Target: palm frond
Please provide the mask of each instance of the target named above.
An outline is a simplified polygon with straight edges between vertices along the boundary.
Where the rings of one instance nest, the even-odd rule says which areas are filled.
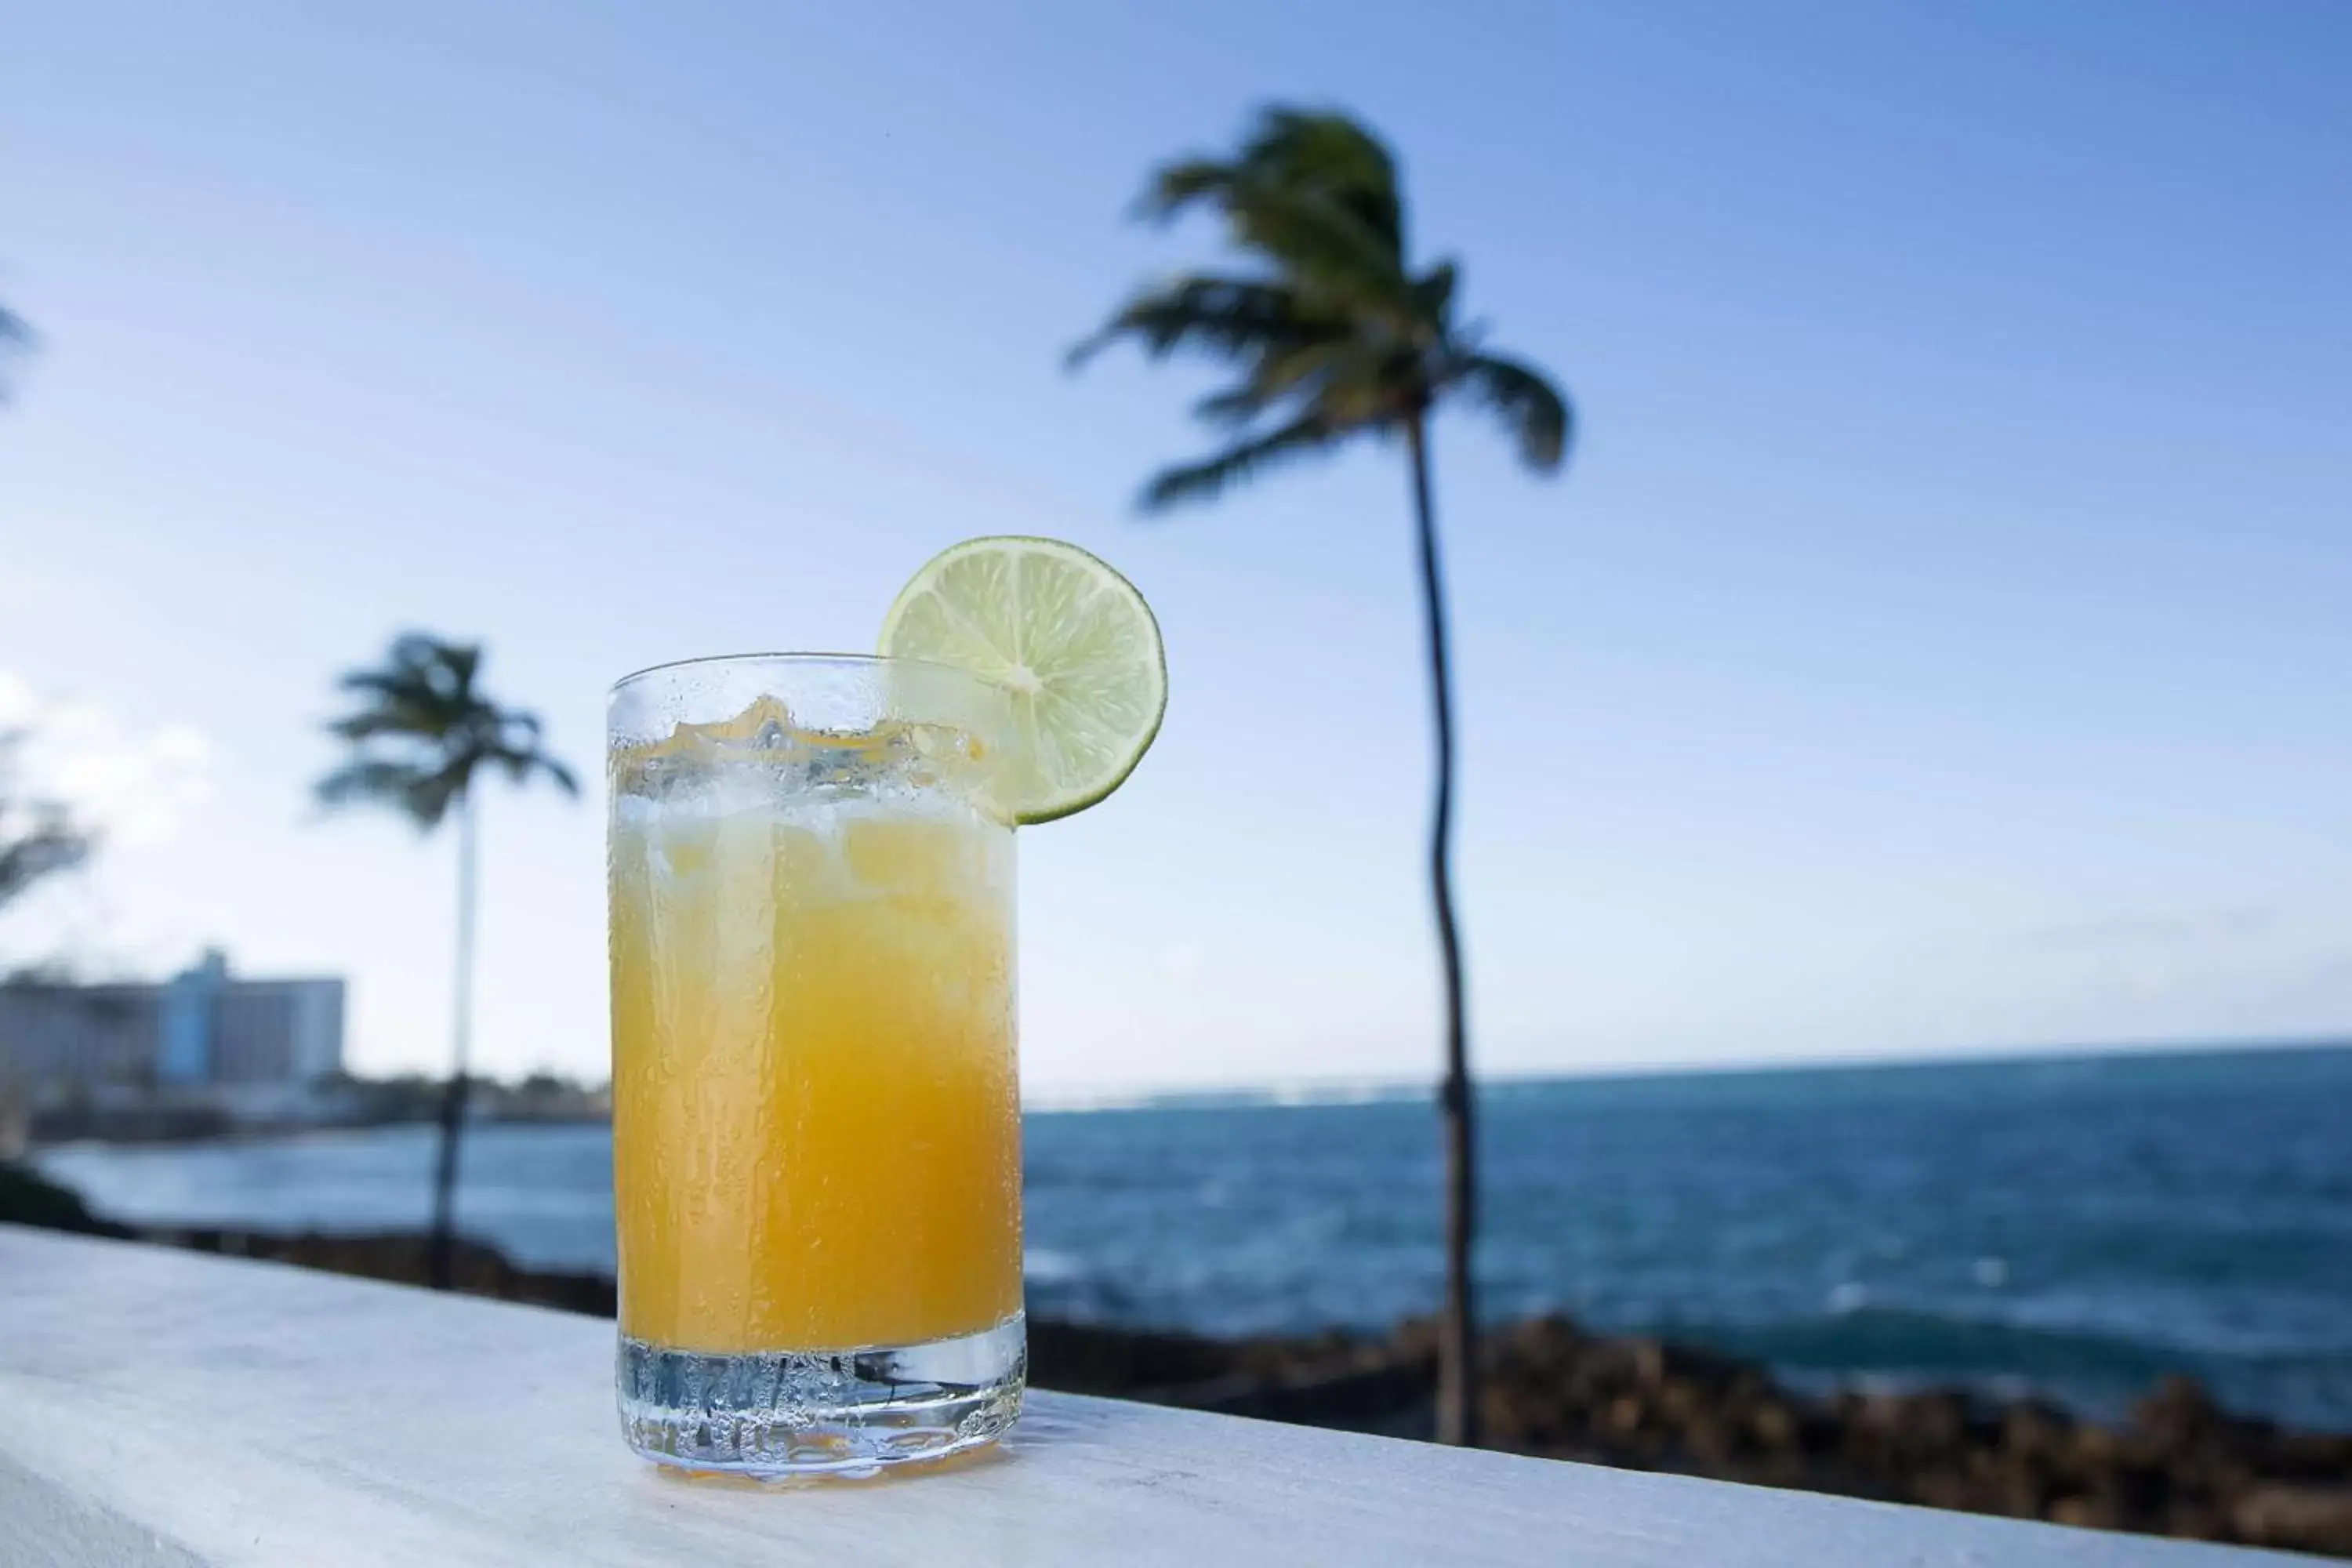
[[[1134,209],[1139,216],[1164,222],[1198,205],[1229,208],[1251,191],[1260,202],[1314,194],[1336,203],[1386,257],[1401,260],[1405,251],[1402,210],[1392,154],[1374,134],[1344,114],[1273,106],[1263,110],[1234,160],[1195,155],[1173,161],[1155,171]]]
[[[0,368],[4,368],[9,359],[29,351],[38,340],[24,318],[0,306]],[[0,402],[6,402],[10,388],[5,375],[0,375]]]
[[[1334,391],[1366,375],[1367,361],[1361,343],[1348,336],[1307,342],[1286,347],[1270,347],[1261,353],[1242,384],[1205,395],[1192,405],[1194,416],[1213,426],[1228,429],[1246,426],[1282,404],[1315,408],[1328,416],[1333,412]]]
[[[1269,258],[1299,289],[1399,314],[1412,302],[1406,275],[1402,210],[1392,156],[1376,136],[1346,115],[1275,106],[1263,110],[1235,159],[1195,155],[1173,161],[1155,171],[1136,205],[1138,216],[1164,222],[1195,206],[1212,207],[1223,216],[1236,245]]]
[[[370,698],[381,703],[397,701],[424,702],[431,698],[430,689],[406,670],[386,668],[348,671],[337,679],[338,689]]]
[[[440,736],[464,726],[474,716],[466,703],[453,699],[446,686],[440,689],[407,676],[381,671],[356,671],[343,677],[339,685],[362,699],[362,705],[329,726],[341,734],[346,726],[363,732],[345,736],[363,739],[365,733],[404,733],[425,737]]]
[[[350,672],[341,681],[346,689],[363,690],[417,690],[453,700],[467,696],[481,658],[481,646],[444,640],[425,633],[410,632],[395,637],[383,667]]]
[[[39,825],[0,846],[0,906],[49,875],[68,870],[82,862],[93,846],[90,837],[73,829],[62,818]]]
[[[567,795],[576,797],[580,792],[577,778],[567,765],[534,747],[499,749],[490,756],[512,781],[520,784],[538,773],[542,773]]]
[[[64,804],[26,796],[20,793],[17,757],[27,737],[21,729],[0,730],[0,905],[4,905],[46,877],[68,869],[81,862],[94,847],[95,836]]]
[[[1136,340],[1150,358],[1160,359],[1186,347],[1229,357],[1339,337],[1341,323],[1317,320],[1302,305],[1294,291],[1279,284],[1254,279],[1196,273],[1181,275],[1143,287],[1129,299],[1097,332],[1071,350],[1068,362],[1076,367],[1123,337]]]
[[[364,700],[362,707],[328,727],[346,740],[360,741],[381,735],[409,735],[437,741],[494,718],[496,710],[475,695],[473,685],[482,652],[478,646],[447,642],[414,632],[395,638],[383,666],[350,671],[340,678],[338,687]]]
[[[331,807],[364,803],[390,806],[428,830],[442,821],[484,767],[499,767],[519,784],[543,771],[565,794],[577,795],[578,781],[565,766],[541,749],[541,721],[526,710],[502,709],[477,689],[483,657],[480,644],[449,642],[415,632],[395,638],[383,665],[349,673],[338,684],[364,700],[356,710],[328,723],[328,731],[351,744],[352,755],[316,786],[320,804]]]
[[[1458,286],[1459,271],[1457,264],[1449,259],[1436,264],[1411,284],[1411,290],[1416,312],[1443,336],[1450,335],[1453,300]]]
[[[328,722],[327,731],[341,739],[354,742],[389,737],[411,738],[429,742],[447,734],[456,726],[457,717],[436,706],[404,698],[386,700],[379,706],[361,709]]]
[[[1391,257],[1402,258],[1405,251],[1403,215],[1394,157],[1385,144],[1367,128],[1342,112],[1312,111],[1277,106],[1264,111],[1256,132],[1245,144],[1242,160],[1249,167],[1291,186],[1316,189],[1340,205]]]
[[[333,811],[357,805],[384,805],[410,816],[427,828],[438,821],[438,813],[428,817],[418,808],[417,792],[430,773],[414,763],[363,754],[354,758],[317,781],[313,795],[322,807]]]
[[[1310,413],[1260,437],[1243,442],[1213,458],[1199,462],[1166,468],[1150,480],[1140,497],[1140,507],[1147,511],[1160,511],[1185,502],[1213,500],[1232,484],[1249,479],[1274,464],[1330,447],[1338,435],[1319,417]]]
[[[1399,316],[1411,306],[1411,295],[1401,256],[1349,208],[1342,193],[1267,180],[1242,180],[1223,195],[1222,206],[1235,242],[1269,258],[1301,297],[1314,302],[1349,303]]]
[[[4,905],[45,878],[71,868],[82,862],[96,845],[96,833],[77,820],[69,807],[58,802],[23,798],[17,792],[16,757],[25,737],[21,731],[0,731],[0,905]]]
[[[1565,454],[1572,433],[1572,414],[1565,397],[1541,374],[1521,362],[1499,355],[1476,354],[1464,362],[1457,379],[1474,399],[1500,416],[1514,437],[1522,462],[1541,472],[1558,468]]]
[[[1234,164],[1208,157],[1197,156],[1173,161],[1154,171],[1143,193],[1137,199],[1132,208],[1135,217],[1167,223],[1195,205],[1213,200],[1234,182],[1237,173]]]
[[[472,690],[484,651],[479,644],[438,643],[421,635],[415,639],[432,647],[437,658],[437,666],[446,681],[448,694],[455,701],[468,706],[481,705]]]
[[[1212,426],[1223,428],[1243,428],[1256,421],[1266,410],[1270,400],[1259,392],[1253,382],[1245,382],[1238,385],[1210,393],[1195,402],[1192,407],[1194,416]]]
[[[484,752],[470,749],[445,758],[440,767],[421,776],[408,793],[405,803],[409,814],[426,830],[437,826],[470,785],[475,773],[487,759]]]

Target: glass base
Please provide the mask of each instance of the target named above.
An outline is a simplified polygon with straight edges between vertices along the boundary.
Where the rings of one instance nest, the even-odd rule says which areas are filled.
[[[756,1352],[713,1354],[667,1349],[622,1335],[617,1361],[620,1417],[626,1440],[642,1457],[682,1468],[773,1478],[809,1474],[865,1475],[894,1464],[933,1460],[988,1443],[1010,1426],[1020,1412],[1026,1374],[1025,1317],[1019,1315],[980,1333],[916,1344],[836,1352]]]

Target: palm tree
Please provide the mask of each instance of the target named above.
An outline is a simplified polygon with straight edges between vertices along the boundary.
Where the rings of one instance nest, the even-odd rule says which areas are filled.
[[[1163,222],[1195,207],[1221,215],[1245,270],[1187,273],[1140,287],[1072,357],[1079,363],[1110,342],[1131,338],[1154,360],[1192,350],[1236,368],[1240,379],[1200,401],[1194,412],[1228,439],[1213,456],[1159,471],[1140,496],[1147,512],[1210,498],[1287,459],[1331,453],[1360,434],[1402,442],[1412,485],[1436,757],[1429,868],[1444,980],[1446,1054],[1440,1101],[1445,1156],[1445,1297],[1440,1339],[1438,1436],[1448,1443],[1477,1441],[1472,1252],[1475,1216],[1474,1124],[1461,954],[1450,880],[1454,741],[1447,626],[1430,480],[1429,416],[1442,403],[1467,402],[1499,418],[1529,469],[1556,471],[1568,447],[1571,415],[1562,394],[1533,366],[1482,349],[1480,329],[1455,317],[1456,265],[1445,259],[1417,271],[1411,263],[1395,159],[1378,137],[1345,114],[1268,108],[1232,158],[1188,157],[1158,169],[1139,203],[1139,215]]]
[[[574,774],[541,747],[541,721],[530,712],[501,708],[478,689],[483,648],[411,633],[394,639],[383,667],[347,672],[338,684],[359,698],[357,710],[327,726],[351,748],[347,761],[316,784],[317,798],[329,809],[367,804],[392,808],[428,833],[454,814],[458,832],[458,898],[453,1066],[441,1102],[429,1255],[429,1281],[436,1289],[452,1286],[453,1211],[460,1135],[468,1088],[476,888],[475,778],[485,768],[501,769],[519,785],[542,774],[570,796],[579,794]]]

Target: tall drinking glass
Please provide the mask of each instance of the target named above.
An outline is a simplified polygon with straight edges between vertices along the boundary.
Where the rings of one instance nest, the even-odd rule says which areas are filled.
[[[1013,716],[1003,689],[955,668],[901,660],[790,654],[709,659],[656,668],[620,681],[609,704],[613,1140],[619,1272],[619,1405],[626,1439],[644,1456],[680,1467],[763,1474],[865,1470],[984,1444],[1017,1416],[1024,1378],[1015,1012],[1013,831],[991,806],[992,780],[1009,757]]]

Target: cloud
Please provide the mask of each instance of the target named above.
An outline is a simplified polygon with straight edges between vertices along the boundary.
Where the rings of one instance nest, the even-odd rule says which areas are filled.
[[[19,728],[29,723],[41,707],[37,693],[29,682],[15,672],[0,668],[0,730]]]
[[[47,699],[17,672],[0,669],[0,731],[23,731],[25,739],[16,760],[20,784],[29,795],[61,801],[115,846],[138,848],[169,841],[191,814],[211,798],[215,786],[218,752],[202,730],[173,721],[151,727],[138,726],[103,704],[84,699]]]

